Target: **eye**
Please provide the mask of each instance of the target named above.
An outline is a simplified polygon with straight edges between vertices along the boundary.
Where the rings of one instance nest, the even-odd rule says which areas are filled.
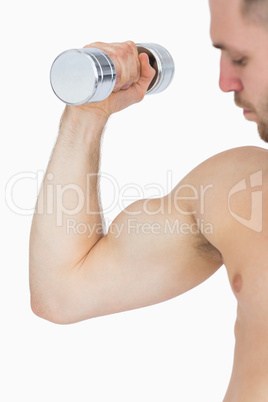
[[[232,62],[234,65],[243,66],[246,64],[246,59],[244,58],[240,58],[242,59],[232,60]]]

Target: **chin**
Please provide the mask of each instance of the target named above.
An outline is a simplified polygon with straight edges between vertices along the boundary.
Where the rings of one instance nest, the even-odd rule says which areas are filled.
[[[268,143],[268,125],[266,125],[262,123],[258,125],[258,130],[260,137],[264,142]]]

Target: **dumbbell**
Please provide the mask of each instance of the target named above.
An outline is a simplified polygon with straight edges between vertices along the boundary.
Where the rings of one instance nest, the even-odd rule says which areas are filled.
[[[53,62],[50,72],[50,81],[53,91],[60,100],[69,105],[80,105],[82,104],[101,101],[107,98],[112,92],[114,88],[116,80],[116,73],[115,66],[112,60],[106,53],[99,49],[95,48],[84,48],[80,49],[73,49],[62,52]],[[147,94],[153,94],[160,93],[168,87],[173,78],[175,69],[174,62],[169,52],[163,47],[157,44],[151,43],[141,43],[137,44],[138,53],[146,53],[149,57],[150,64],[157,71],[147,90]]]

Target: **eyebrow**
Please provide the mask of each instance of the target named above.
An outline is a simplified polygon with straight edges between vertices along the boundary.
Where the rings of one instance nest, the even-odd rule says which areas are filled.
[[[214,48],[222,50],[227,50],[227,47],[224,45],[220,43],[214,43],[212,44]]]
[[[214,48],[226,51],[233,53],[242,54],[242,53],[246,53],[246,51],[242,49],[235,48],[230,46],[227,46],[222,43],[212,43],[212,44]]]

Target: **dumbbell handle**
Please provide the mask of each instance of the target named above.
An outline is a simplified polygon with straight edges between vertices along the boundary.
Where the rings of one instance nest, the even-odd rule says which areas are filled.
[[[56,58],[53,63],[50,72],[50,80],[52,88],[57,97],[65,103],[71,105],[79,105],[103,100],[109,96],[114,88],[116,80],[116,72],[114,64],[111,58],[104,52],[96,48],[84,48],[82,49],[73,49],[65,51]],[[148,53],[150,64],[156,71],[155,76],[149,86],[147,94],[152,94],[161,92],[168,87],[172,80],[175,68],[173,59],[168,51],[163,47],[159,45],[151,43],[137,44],[138,53]]]

